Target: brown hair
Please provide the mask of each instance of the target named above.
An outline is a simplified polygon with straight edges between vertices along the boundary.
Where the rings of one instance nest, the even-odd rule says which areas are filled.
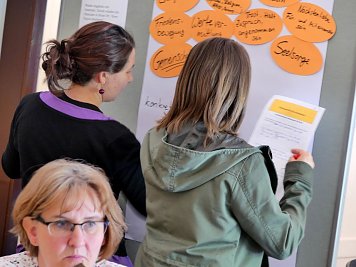
[[[105,175],[102,169],[86,164],[75,161],[64,159],[60,159],[48,163],[39,169],[21,192],[16,200],[12,214],[14,225],[11,232],[19,236],[22,243],[31,256],[38,256],[38,247],[32,245],[27,235],[22,223],[25,217],[35,218],[54,204],[61,203],[61,212],[65,212],[74,208],[78,203],[77,195],[81,192],[85,192],[90,195],[93,191],[100,203],[95,203],[97,208],[101,210],[109,222],[109,226],[105,234],[105,241],[100,251],[99,258],[104,259],[108,258],[113,255],[117,248],[126,228],[121,210],[109,184],[108,179]]]
[[[239,44],[234,40],[223,38],[211,38],[203,41],[194,46],[189,54],[177,81],[175,93],[172,105],[169,111],[158,123],[157,129],[163,128],[167,128],[168,133],[177,133],[184,124],[195,124],[201,120],[207,129],[207,135],[205,140],[205,144],[209,141],[217,134],[221,132],[236,134],[242,121],[250,84],[250,76],[251,70],[249,57],[247,51]]]
[[[62,89],[59,81],[65,79],[79,85],[85,85],[92,79],[94,74],[104,71],[115,73],[119,72],[125,65],[135,45],[133,37],[121,27],[117,25],[102,21],[98,21],[87,24],[74,33],[69,39],[65,39],[60,42],[56,40],[51,40],[47,42],[46,52],[42,54],[42,67],[46,74],[48,86],[50,91],[55,94]]]

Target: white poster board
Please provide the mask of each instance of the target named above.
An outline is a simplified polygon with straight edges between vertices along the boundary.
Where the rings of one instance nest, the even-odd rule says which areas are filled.
[[[296,75],[287,72],[278,67],[271,57],[270,52],[271,42],[259,45],[252,45],[242,44],[246,49],[250,56],[252,68],[252,79],[245,118],[240,129],[240,136],[245,139],[249,140],[255,125],[264,107],[270,98],[274,95],[281,95],[318,105],[321,91],[324,67],[315,74],[307,76]],[[162,78],[157,76],[151,71],[150,62],[152,56],[162,45],[150,36],[149,40],[143,85],[139,110],[136,136],[141,141],[148,130],[154,126],[159,118],[169,109],[174,93],[177,78]],[[129,225],[129,229],[126,237],[133,240],[142,241],[145,233],[145,224],[141,217],[128,205],[126,212],[126,219]],[[184,13],[191,16],[202,10],[213,10],[205,0],[200,0],[197,5]],[[272,260],[271,267],[283,266],[284,267],[295,266],[296,256],[295,254],[285,261]],[[267,8],[273,10],[282,17],[284,8],[278,8],[268,7],[258,0],[252,0],[251,5],[249,9],[262,8]],[[320,6],[331,14],[333,6],[333,0],[321,2],[317,0],[311,0],[307,2]],[[324,63],[327,47],[327,42],[313,43],[319,50],[323,58]],[[164,12],[154,3],[152,19]],[[290,34],[284,25],[279,36],[288,35]],[[194,46],[196,43],[192,38],[186,42]],[[237,16],[229,15],[232,20]],[[231,39],[237,40],[233,35]]]

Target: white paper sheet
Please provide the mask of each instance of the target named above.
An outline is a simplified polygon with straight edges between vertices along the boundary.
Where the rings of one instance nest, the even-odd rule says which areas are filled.
[[[127,12],[128,4],[128,0],[82,0],[80,16],[79,28],[89,23],[96,21],[104,21],[119,25],[122,27],[125,27]]]
[[[250,138],[249,143],[254,146],[265,145],[269,145],[272,151],[273,157],[273,161],[276,167],[279,180],[276,196],[280,198],[283,194],[283,188],[282,184],[283,180],[285,166],[291,155],[291,149],[298,148],[308,150],[317,127],[321,119],[325,109],[321,107],[308,103],[294,99],[278,95],[274,95],[267,104],[261,114]]]

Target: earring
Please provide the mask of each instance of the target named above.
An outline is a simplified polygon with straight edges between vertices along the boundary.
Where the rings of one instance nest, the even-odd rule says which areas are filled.
[[[104,88],[103,90],[103,86],[101,83],[101,87],[98,92],[99,92],[99,94],[103,95],[105,92]]]

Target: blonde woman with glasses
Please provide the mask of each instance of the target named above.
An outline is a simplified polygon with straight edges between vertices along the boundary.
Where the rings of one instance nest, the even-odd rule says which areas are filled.
[[[48,163],[35,172],[33,177],[17,198],[12,214],[14,223],[13,231],[19,238],[27,251],[0,258],[0,266],[33,267],[65,267],[84,266],[88,267],[123,266],[106,260],[115,252],[126,228],[121,210],[114,196],[107,178],[101,169],[75,161],[60,159]]]

